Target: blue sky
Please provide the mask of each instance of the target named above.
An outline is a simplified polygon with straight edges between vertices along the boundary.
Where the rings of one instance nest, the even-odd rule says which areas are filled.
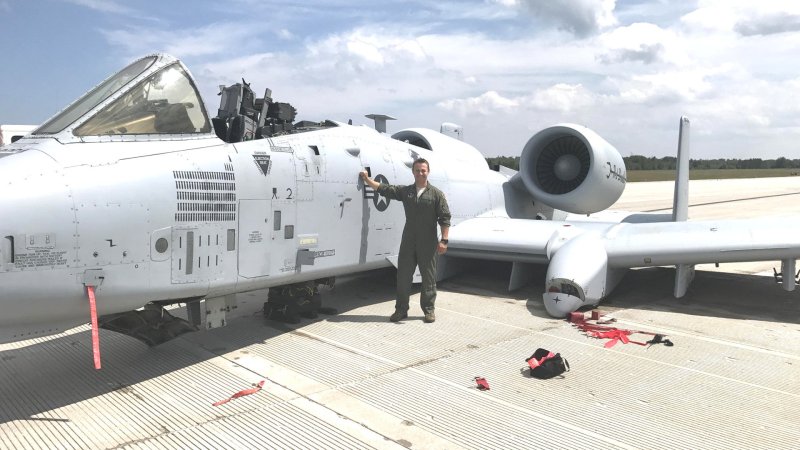
[[[194,74],[211,114],[216,112],[218,85],[247,80],[259,95],[269,86],[276,100],[290,102],[298,108],[298,119],[315,120],[332,119],[366,124],[365,113],[386,113],[400,119],[389,124],[389,132],[420,126],[435,128],[447,120],[465,126],[465,139],[487,155],[518,155],[528,138],[541,128],[564,121],[590,126],[626,155],[666,156],[675,154],[678,118],[684,113],[692,119],[692,155],[697,158],[800,157],[800,2],[761,0],[636,1],[632,0],[313,1],[276,2],[259,0],[199,1],[95,0],[0,0],[0,124],[39,124],[80,95],[134,59],[153,52],[167,52],[183,60]]]

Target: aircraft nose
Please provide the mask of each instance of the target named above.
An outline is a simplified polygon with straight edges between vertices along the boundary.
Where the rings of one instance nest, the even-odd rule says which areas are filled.
[[[74,209],[68,183],[56,162],[46,154],[35,150],[29,150],[0,158],[0,181],[2,188],[0,199],[0,238],[4,238],[3,251],[4,258],[9,259],[13,250],[14,268],[21,269],[42,266],[50,259],[42,255],[58,248],[71,248],[75,233]],[[34,250],[39,250],[39,257],[33,258]],[[0,267],[8,271],[9,267]]]
[[[12,329],[28,324],[43,323],[58,317],[66,308],[75,307],[61,301],[66,296],[80,297],[83,287],[76,281],[75,264],[76,228],[74,209],[68,182],[56,162],[44,152],[29,150],[0,158],[0,181],[2,188],[0,199],[0,312],[0,339]]]

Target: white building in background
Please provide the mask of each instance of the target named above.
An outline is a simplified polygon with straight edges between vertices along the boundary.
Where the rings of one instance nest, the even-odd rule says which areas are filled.
[[[34,130],[38,126],[32,125],[0,125],[0,146],[6,145],[11,143],[24,136]]]

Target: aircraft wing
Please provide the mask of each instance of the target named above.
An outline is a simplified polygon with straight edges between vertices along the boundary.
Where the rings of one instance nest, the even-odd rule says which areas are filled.
[[[765,219],[675,222],[644,224],[633,224],[623,223],[612,226],[603,235],[609,267],[626,268],[669,265],[758,261],[793,259],[800,257],[800,220],[795,218],[771,218]]]
[[[562,245],[580,235],[589,234],[592,240],[601,242],[607,256],[608,268],[626,268],[673,265],[794,259],[800,257],[800,226],[800,219],[788,218],[778,220],[774,218],[766,219],[647,223],[622,223],[575,221],[560,221],[496,218],[475,218],[464,221],[450,229],[448,254],[452,256],[496,260],[547,264]]]
[[[546,264],[557,244],[588,230],[599,232],[609,227],[609,223],[600,224],[587,222],[576,224],[560,221],[499,218],[485,218],[468,219],[451,228],[449,233],[448,256],[495,260]]]

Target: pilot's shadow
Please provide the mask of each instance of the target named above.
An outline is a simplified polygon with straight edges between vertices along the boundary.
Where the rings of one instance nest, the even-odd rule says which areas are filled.
[[[346,322],[364,323],[379,322],[388,322],[389,315],[357,315],[359,314],[352,315],[348,314],[342,315],[336,315],[321,317],[322,320],[329,322],[339,323]]]

